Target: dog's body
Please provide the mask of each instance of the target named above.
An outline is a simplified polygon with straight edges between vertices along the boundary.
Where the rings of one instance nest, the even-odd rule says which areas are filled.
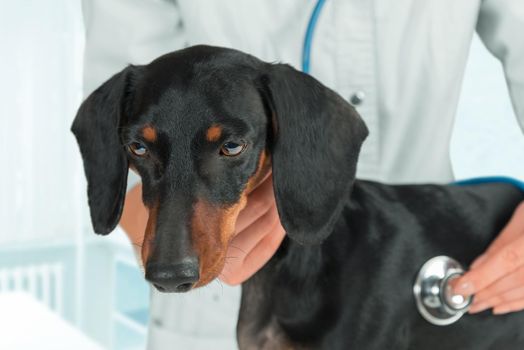
[[[465,317],[449,327],[432,326],[421,318],[416,309],[412,289],[416,273],[426,260],[437,255],[449,255],[468,265],[500,231],[524,196],[517,188],[507,184],[491,184],[464,186],[392,186],[354,180],[358,153],[368,131],[355,110],[335,93],[309,77],[284,65],[266,63],[234,50],[197,46],[166,55],[145,66],[130,66],[101,86],[82,104],[73,126],[84,159],[92,221],[96,232],[109,233],[118,223],[123,205],[128,167],[138,171],[143,180],[143,201],[149,209],[149,218],[142,250],[147,279],[162,291],[181,292],[207,284],[219,274],[225,263],[225,253],[232,237],[237,216],[246,203],[247,195],[266,177],[271,165],[275,196],[279,215],[288,235],[277,253],[264,268],[244,284],[238,331],[239,346],[243,349],[447,349],[476,350],[491,349],[516,350],[524,347],[524,312],[494,317],[486,313]]]
[[[524,312],[495,317],[489,312],[476,315],[467,315],[453,325],[442,327],[431,325],[418,314],[413,296],[412,287],[419,268],[430,258],[441,254],[458,257],[466,266],[482,252],[507,222],[518,204],[524,199],[524,194],[512,185],[502,183],[467,186],[390,186],[372,182],[356,181],[342,215],[333,232],[321,245],[306,247],[287,239],[275,257],[260,271],[242,286],[242,301],[237,331],[240,349],[396,349],[430,350],[457,349],[465,350],[504,349],[524,349]]]

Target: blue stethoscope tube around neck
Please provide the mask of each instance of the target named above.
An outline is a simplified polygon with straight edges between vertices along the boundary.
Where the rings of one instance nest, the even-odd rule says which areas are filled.
[[[312,42],[313,36],[320,13],[325,3],[325,0],[318,0],[312,12],[311,16],[309,20],[304,39],[302,54],[302,71],[309,74],[310,70],[310,59]]]

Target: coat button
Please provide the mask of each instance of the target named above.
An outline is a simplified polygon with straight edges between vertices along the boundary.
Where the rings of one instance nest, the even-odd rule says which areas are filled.
[[[350,99],[350,103],[355,106],[361,105],[365,99],[366,96],[364,92],[362,91],[358,91],[351,95]]]

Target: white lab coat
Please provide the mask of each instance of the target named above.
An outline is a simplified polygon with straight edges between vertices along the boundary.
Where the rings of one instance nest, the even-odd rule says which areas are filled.
[[[328,0],[321,13],[314,36],[311,57],[311,74],[349,100],[356,94],[364,97],[357,108],[370,129],[370,135],[363,147],[358,168],[358,177],[390,182],[446,182],[453,178],[449,153],[449,144],[465,66],[473,34],[476,30],[487,47],[502,63],[515,111],[522,128],[524,121],[524,1],[518,0]],[[314,0],[222,0],[218,1],[192,0],[167,1],[163,0],[85,0],[84,7],[86,28],[85,83],[86,94],[128,63],[143,64],[162,54],[188,45],[207,44],[231,47],[245,51],[267,61],[282,61],[300,68],[301,48],[308,19],[315,4]],[[153,293],[149,349],[234,349],[234,328],[238,303],[238,289],[225,287],[222,293],[218,286],[218,292],[206,291],[182,295],[158,295]]]

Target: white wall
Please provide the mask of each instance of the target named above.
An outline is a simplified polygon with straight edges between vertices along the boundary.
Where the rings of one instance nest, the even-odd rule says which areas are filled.
[[[83,41],[83,30],[79,0],[35,0],[11,1],[1,0],[0,5],[0,116],[1,120],[0,135],[0,244],[19,242],[31,242],[73,237],[83,219],[85,205],[83,175],[79,162],[77,148],[69,128],[82,94],[81,77]]]

